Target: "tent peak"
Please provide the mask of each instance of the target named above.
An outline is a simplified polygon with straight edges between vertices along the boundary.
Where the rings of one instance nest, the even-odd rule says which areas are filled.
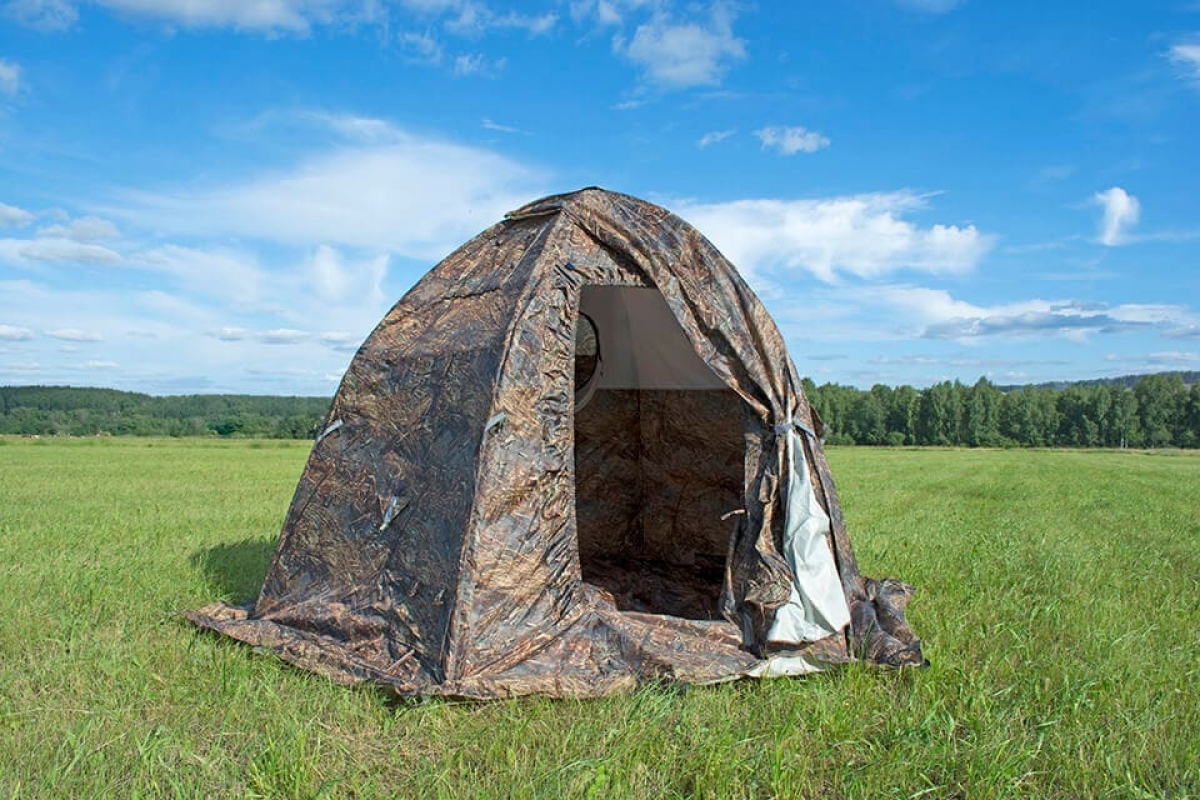
[[[649,207],[651,204],[626,194],[605,189],[598,186],[588,186],[574,191],[546,196],[505,214],[505,218],[509,220],[556,214],[562,210],[600,205],[603,201],[619,201],[625,204],[635,204]]]

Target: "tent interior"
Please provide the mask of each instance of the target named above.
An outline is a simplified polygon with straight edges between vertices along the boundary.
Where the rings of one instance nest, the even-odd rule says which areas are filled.
[[[703,620],[721,618],[719,601],[728,551],[738,520],[729,514],[742,508],[749,409],[736,393],[726,387],[697,354],[657,288],[588,285],[583,287],[576,329],[575,374],[575,505],[583,580],[610,593],[619,609]]]

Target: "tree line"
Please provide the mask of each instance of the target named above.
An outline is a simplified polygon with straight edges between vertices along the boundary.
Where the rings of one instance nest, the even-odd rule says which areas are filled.
[[[947,381],[922,389],[876,385],[866,391],[830,383],[818,386],[805,378],[804,390],[824,422],[826,440],[832,444],[887,445],[1078,447],[1200,447],[1200,375],[1163,373],[1138,378],[1057,386],[999,387],[982,377],[972,386]],[[0,387],[0,434],[89,436],[94,435],[248,437],[301,439],[314,437],[332,399],[325,397],[226,395],[153,396],[110,389],[59,387]]]
[[[833,444],[966,446],[975,447],[1200,447],[1200,380],[1188,386],[1179,372],[1143,376],[1129,386],[1127,381],[1068,385],[1064,388],[1026,386],[1001,388],[982,377],[972,386],[947,381],[922,389],[876,385],[868,391],[832,384],[817,386],[805,378],[804,390],[824,422],[826,440]]]
[[[89,436],[96,435],[133,436],[206,436],[298,439],[312,438],[328,409],[332,398],[322,397],[214,395],[153,396],[109,388],[36,387],[0,387],[0,434]]]

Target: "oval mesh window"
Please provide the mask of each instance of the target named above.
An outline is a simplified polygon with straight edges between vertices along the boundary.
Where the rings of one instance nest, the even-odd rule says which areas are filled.
[[[599,361],[599,344],[598,333],[594,321],[585,314],[580,313],[577,319],[575,330],[575,354],[574,369],[575,389],[578,394],[595,376]]]

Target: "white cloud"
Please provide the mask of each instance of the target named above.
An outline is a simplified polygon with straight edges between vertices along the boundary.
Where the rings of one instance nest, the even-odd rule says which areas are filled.
[[[1109,354],[1104,356],[1104,360],[1110,362],[1135,363],[1144,368],[1161,370],[1174,369],[1191,369],[1195,364],[1200,363],[1200,352],[1178,351],[1161,351],[1136,355],[1125,355]]]
[[[364,338],[357,335],[339,331],[322,333],[319,338],[322,344],[336,351],[354,353]]]
[[[465,1],[451,4],[435,4],[442,6],[438,11],[452,11],[457,15],[445,22],[445,29],[460,36],[480,37],[490,29],[504,28],[524,30],[532,35],[544,34],[551,30],[557,22],[557,15],[551,12],[534,16],[521,14],[511,11],[504,14],[498,14],[482,3]]]
[[[33,330],[26,328],[4,324],[0,324],[0,341],[29,341],[35,339],[36,335]]]
[[[130,266],[160,273],[171,277],[182,286],[202,296],[212,297],[240,306],[249,306],[259,299],[262,285],[267,281],[254,255],[226,248],[201,249],[170,245],[165,245],[131,255],[129,259]]]
[[[278,345],[285,344],[295,344],[308,340],[311,336],[309,333],[299,330],[284,328],[263,331],[255,337],[260,341],[266,344]]]
[[[445,29],[455,35],[476,38],[493,29],[514,29],[523,30],[532,35],[544,34],[553,29],[558,20],[558,15],[552,11],[539,14],[524,14],[513,11],[498,14],[487,3],[477,0],[400,0],[399,4],[410,12],[431,19],[442,18]]]
[[[654,0],[572,0],[570,7],[571,16],[578,21],[589,19],[594,19],[596,23],[602,26],[618,26],[622,24],[627,11],[637,7],[650,5]]]
[[[364,117],[351,114],[333,114],[325,112],[305,111],[283,116],[290,116],[303,123],[325,128],[343,139],[354,142],[368,144],[396,141],[396,129],[386,121],[369,117]]]
[[[706,133],[697,141],[697,146],[701,148],[706,148],[712,145],[717,144],[735,135],[736,131],[732,129],[725,129]]]
[[[903,268],[938,273],[962,273],[971,270],[992,246],[995,239],[978,231],[974,225],[963,226],[938,224],[923,228],[903,217],[926,207],[924,196],[902,191],[806,200],[751,199],[715,204],[678,203],[679,212],[701,230],[742,270],[752,271],[775,267],[805,269],[824,281],[834,281],[839,271],[862,277],[874,277]]]
[[[65,341],[80,342],[94,342],[102,340],[101,334],[93,331],[86,331],[75,328],[63,328],[61,329],[49,330],[45,331],[45,335],[49,337]]]
[[[799,126],[794,127],[774,126],[768,126],[754,132],[760,140],[764,149],[774,149],[784,155],[792,155],[798,152],[812,153],[829,146],[831,142],[828,138],[818,133]]]
[[[38,362],[22,362],[13,364],[3,364],[0,368],[0,376],[13,375],[35,375],[41,372],[43,366]],[[10,379],[8,378],[2,378],[7,383]]]
[[[216,338],[222,341],[230,342],[243,341],[250,337],[251,333],[245,329],[236,327],[224,327],[211,334]]]
[[[352,301],[382,302],[384,298],[383,282],[387,274],[389,258],[385,255],[359,262],[347,262],[338,251],[327,245],[320,245],[307,264],[307,270],[318,298],[321,302],[331,304],[345,304]]]
[[[349,144],[306,159],[288,170],[217,189],[131,193],[126,206],[108,209],[108,213],[169,234],[233,236],[308,247],[323,245],[345,246],[425,260],[440,257],[479,230],[530,199],[547,193],[543,173],[490,151],[413,135],[392,127],[390,139],[372,144]]]
[[[432,27],[440,22],[441,32],[454,36],[477,40],[495,30],[521,30],[534,37],[550,32],[558,22],[558,14],[551,12],[535,15],[527,15],[512,11],[501,13],[492,10],[488,4],[474,0],[400,0],[400,5],[430,26],[422,31],[404,31],[396,38],[408,63],[438,66],[446,62],[445,48]],[[450,73],[459,77],[469,76],[498,77],[508,65],[505,57],[491,57],[479,52],[458,54],[448,62]]]
[[[1164,335],[1168,338],[1187,340],[1200,340],[1200,322],[1193,324],[1182,324],[1166,332]]]
[[[409,62],[435,65],[441,63],[443,56],[443,50],[439,42],[430,33],[403,32],[397,37],[402,50],[407,54]]]
[[[117,13],[159,20],[167,24],[194,28],[213,27],[229,27],[250,31],[307,33],[313,24],[326,24],[368,22],[386,19],[386,13],[382,5],[376,2],[359,0],[90,0],[94,4]],[[10,0],[3,8],[7,16],[27,26],[43,30],[64,30],[72,27],[78,20],[78,3],[67,0]]]
[[[25,382],[34,374],[38,382],[112,386],[150,392],[265,392],[283,394],[325,394],[330,392],[323,375],[342,373],[351,355],[350,340],[363,341],[383,312],[373,307],[364,319],[361,305],[348,317],[343,306],[325,310],[306,298],[305,280],[287,280],[289,273],[278,282],[279,303],[295,306],[302,323],[290,324],[258,310],[242,311],[184,294],[116,288],[96,289],[43,287],[27,280],[0,280],[0,317],[16,331],[9,354],[21,353],[26,368],[0,357],[0,383]],[[347,332],[331,341],[304,329],[318,318],[326,330]],[[70,331],[87,336],[102,335],[103,343],[80,342],[74,353],[59,351],[64,342],[75,344],[80,337]],[[23,331],[35,329],[48,328],[67,339],[36,338],[26,341]],[[294,370],[292,378],[252,379],[249,375],[283,374]]]
[[[527,31],[532,35],[541,35],[550,32],[559,20],[556,14],[548,13],[536,16],[523,16],[511,12],[499,18],[497,24],[502,27],[512,27],[521,28]]]
[[[236,327],[224,327],[205,334],[226,343],[240,343],[251,342],[273,346],[284,345],[293,345],[316,341],[335,351],[344,352],[354,352],[359,344],[365,339],[365,334],[355,334],[337,331],[322,333],[318,335],[308,331],[291,328],[276,328],[264,330],[252,330]]]
[[[912,327],[910,334],[923,338],[968,340],[984,337],[1030,337],[1061,336],[1078,341],[1093,333],[1120,333],[1140,330],[1166,332],[1195,319],[1186,308],[1171,305],[1090,303],[1077,300],[1050,300],[1034,299],[990,306],[980,306],[954,298],[946,290],[893,285],[855,289],[853,293],[862,304],[878,303],[905,313]]]
[[[480,52],[472,54],[463,54],[456,57],[453,64],[453,75],[462,76],[479,75],[485,77],[496,77],[505,67],[507,62],[505,58],[490,59]]]
[[[15,95],[21,87],[21,67],[14,62],[2,59],[0,59],[0,94]]]
[[[613,106],[613,110],[620,111],[627,111],[636,109],[646,105],[647,100],[644,97],[640,98],[631,98],[617,103]]]
[[[38,30],[47,31],[64,30],[73,26],[79,17],[73,4],[67,0],[11,0],[3,7],[4,15],[21,24]]]
[[[27,265],[32,262],[69,263],[102,265],[120,263],[123,259],[118,252],[103,246],[61,238],[40,238],[31,240],[21,239],[0,239],[0,261]]]
[[[718,85],[733,61],[746,57],[745,42],[734,35],[732,30],[733,12],[730,5],[715,3],[708,20],[679,22],[663,11],[657,11],[650,20],[638,26],[628,41],[620,34],[614,40],[614,49],[642,68],[648,81],[661,88],[674,89]]]
[[[31,223],[34,217],[31,213],[20,208],[2,203],[0,203],[0,228],[16,228],[23,227]]]
[[[1113,187],[1105,191],[1096,193],[1092,201],[1104,208],[1101,224],[1100,242],[1107,246],[1115,246],[1126,242],[1128,231],[1138,223],[1140,216],[1140,205],[1137,199],[1119,187]]]
[[[1168,59],[1178,67],[1182,76],[1200,89],[1200,43],[1180,43],[1171,47],[1168,52]]]
[[[493,122],[490,118],[484,117],[481,124],[484,129],[503,133],[508,133],[513,134],[522,132],[518,128]]]
[[[334,12],[340,4],[326,0],[96,0],[102,5],[119,12],[155,18],[189,27],[217,27],[226,26],[250,30],[286,30],[303,33],[308,31],[311,22],[332,22]]]
[[[66,225],[58,224],[39,229],[37,235],[43,238],[58,238],[83,243],[89,243],[117,238],[119,233],[115,225],[109,221],[94,217],[84,217],[72,221]]]

